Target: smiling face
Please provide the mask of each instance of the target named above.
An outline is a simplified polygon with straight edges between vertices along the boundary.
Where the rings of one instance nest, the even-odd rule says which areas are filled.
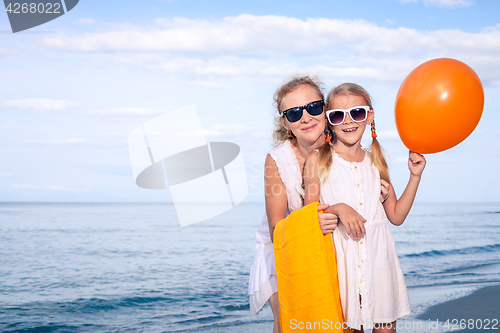
[[[342,124],[330,126],[334,131],[337,137],[337,144],[341,144],[350,147],[360,144],[362,136],[367,124],[371,124],[373,120],[374,114],[373,110],[370,110],[366,120],[361,122],[354,122],[348,112],[345,116],[344,122]],[[366,106],[367,102],[363,97],[351,94],[340,94],[332,97],[332,99],[329,104],[329,109],[349,109],[356,106]]]
[[[289,122],[287,118],[283,117],[280,119],[287,130],[291,130],[296,137],[299,145],[308,146],[312,145],[321,139],[322,141],[325,128],[325,114],[324,112],[317,116],[312,116],[305,110],[303,110],[301,119],[295,122]],[[322,98],[314,88],[308,85],[301,85],[283,97],[280,107],[280,112],[295,107],[304,106],[315,101],[321,100]]]

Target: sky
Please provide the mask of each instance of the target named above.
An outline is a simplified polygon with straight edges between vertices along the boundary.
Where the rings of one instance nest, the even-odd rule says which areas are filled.
[[[422,202],[499,202],[500,129],[497,102],[500,96],[500,18],[500,1],[489,0],[275,1],[255,1],[242,3],[233,1],[155,0],[133,1],[125,0],[81,1],[73,10],[55,20],[26,31],[12,34],[6,12],[0,14],[0,201],[125,202],[170,202],[169,190],[146,190],[135,185],[126,139],[133,130],[151,118],[188,105],[195,104],[207,141],[226,141],[238,144],[246,167],[249,190],[246,202],[263,202],[263,165],[266,153],[271,149],[274,112],[272,101],[273,92],[292,74],[315,74],[323,81],[325,92],[342,82],[355,82],[366,88],[373,97],[380,143],[385,148],[396,193],[401,194],[409,178],[407,163],[408,151],[399,138],[394,119],[394,103],[399,86],[412,69],[430,59],[445,57],[461,60],[473,68],[482,80],[485,96],[483,117],[475,130],[463,143],[444,152],[426,155],[427,163],[416,200]],[[365,147],[370,142],[366,132]]]

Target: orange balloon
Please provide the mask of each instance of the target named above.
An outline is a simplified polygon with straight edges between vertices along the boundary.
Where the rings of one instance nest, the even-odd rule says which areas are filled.
[[[474,70],[464,63],[455,59],[445,58],[429,60],[415,68],[405,79],[401,85],[397,94],[395,106],[395,119],[398,132],[405,146],[412,151],[423,154],[440,152],[455,146],[464,140],[473,132],[480,120],[484,105],[484,94],[481,82]]]

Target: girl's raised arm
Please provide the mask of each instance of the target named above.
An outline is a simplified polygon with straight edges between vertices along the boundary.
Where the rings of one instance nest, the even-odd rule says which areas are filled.
[[[408,164],[410,171],[410,179],[403,193],[398,200],[391,183],[390,188],[390,193],[389,197],[383,204],[387,216],[393,225],[401,225],[404,221],[410,210],[414,201],[423,170],[424,170],[426,163],[424,156],[410,151],[409,156]]]
[[[265,163],[264,181],[265,193],[265,204],[271,240],[273,240],[274,229],[278,222],[286,217],[287,199],[286,189],[279,174],[277,166],[273,158],[269,155],[267,155]]]

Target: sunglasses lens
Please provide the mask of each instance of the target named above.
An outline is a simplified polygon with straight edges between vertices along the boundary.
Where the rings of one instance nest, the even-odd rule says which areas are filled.
[[[319,101],[312,102],[305,106],[300,107],[296,107],[289,109],[285,110],[285,115],[289,122],[295,122],[301,119],[303,114],[303,109],[305,108],[310,115],[315,116],[320,115],[323,111],[323,100]]]
[[[287,110],[286,115],[287,118],[289,122],[295,122],[301,119],[302,115],[302,108],[298,107],[299,108],[295,108]]]
[[[315,116],[320,115],[323,111],[323,105],[322,101],[319,101],[311,103],[307,106],[307,110],[310,115]]]
[[[355,108],[350,111],[350,115],[353,121],[359,122],[364,120],[366,117],[366,110],[363,108]]]
[[[344,112],[340,111],[336,111],[329,114],[329,119],[331,123],[335,125],[340,124],[343,122],[344,116]]]

